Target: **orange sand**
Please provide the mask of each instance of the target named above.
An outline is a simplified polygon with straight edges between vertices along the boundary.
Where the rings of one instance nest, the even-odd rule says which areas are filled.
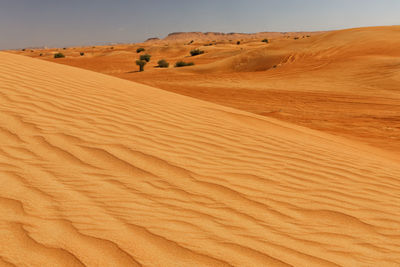
[[[242,64],[244,69],[234,69],[237,62],[265,53],[264,63],[270,60],[267,51],[274,51],[274,43],[262,47],[257,43],[244,44],[245,49],[222,46],[220,53],[213,51],[197,57],[198,65],[190,68],[162,70],[149,67],[142,73],[128,73],[127,55],[136,56],[132,48],[104,52],[104,47],[85,57],[69,57],[56,62],[96,69],[94,62],[115,62],[113,66],[97,64],[98,71],[190,94],[190,85],[196,97],[207,98],[224,106],[168,92],[145,85],[81,69],[7,53],[0,52],[0,266],[13,266],[307,266],[396,266],[400,264],[400,162],[396,156],[399,151],[397,109],[400,60],[395,36],[384,45],[382,40],[400,27],[377,29],[358,29],[315,36],[301,40],[277,40],[275,61],[281,54],[282,61],[277,68],[256,71],[261,65]],[[375,126],[380,123],[393,126],[393,138]],[[277,109],[280,99],[287,99],[282,112],[263,114],[267,110]],[[165,48],[177,57],[191,47]],[[282,121],[291,121],[318,129],[325,127],[324,132]],[[305,121],[296,120],[295,110],[302,113]],[[232,96],[225,101],[221,93],[228,94],[228,87]],[[360,124],[359,114],[365,114],[365,124]],[[378,114],[376,125],[368,120]],[[374,41],[369,40],[372,31],[376,33]],[[154,52],[154,60],[162,56]],[[240,106],[241,110],[225,106]],[[328,103],[331,98],[339,102]]]
[[[166,90],[285,121],[359,141],[395,153],[395,157],[400,158],[400,96],[399,92],[400,76],[400,26],[352,29],[319,34],[301,33],[289,33],[285,35],[269,33],[271,44],[267,44],[260,42],[265,35],[252,35],[239,46],[226,40],[217,40],[215,45],[206,47],[208,35],[190,34],[173,35],[161,41],[142,44],[98,47],[74,48],[59,50],[67,55],[67,59],[53,59],[52,54],[57,50],[28,50],[22,54],[88,69],[145,84]],[[134,61],[139,57],[135,50],[139,47],[145,47],[152,58],[144,73],[138,73]],[[178,69],[161,69],[153,68],[162,57],[172,64],[179,60],[194,61],[197,66]],[[199,48],[205,51],[203,55],[190,57],[189,50]],[[86,53],[84,57],[79,56],[80,50]],[[194,40],[193,44],[187,45],[187,40]],[[302,37],[294,41],[293,36]],[[181,44],[175,41],[182,40]]]

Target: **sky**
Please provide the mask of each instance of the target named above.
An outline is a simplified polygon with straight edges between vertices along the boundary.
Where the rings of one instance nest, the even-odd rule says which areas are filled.
[[[246,32],[276,31],[280,32],[291,31],[302,31],[329,30],[367,26],[400,25],[400,0],[141,0],[0,0],[0,49],[16,49],[28,47],[39,47],[43,46],[54,47],[93,45],[105,43],[129,43],[140,42],[152,37],[165,37],[168,33],[185,31]]]

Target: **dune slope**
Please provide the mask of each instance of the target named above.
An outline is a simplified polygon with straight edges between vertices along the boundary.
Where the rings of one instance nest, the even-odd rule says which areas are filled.
[[[172,34],[171,38],[178,38],[179,42],[168,44],[167,40],[154,41],[143,44],[129,44],[112,46],[84,47],[74,47],[63,49],[42,49],[11,52],[82,68],[145,84],[154,87],[222,105],[281,120],[365,143],[396,154],[393,158],[400,158],[400,96],[399,92],[400,76],[400,26],[347,29],[320,34],[301,35],[297,33],[277,34],[282,36],[271,37],[268,44],[261,42],[263,36],[249,35],[238,46],[235,41],[230,42],[232,36],[220,34],[215,42],[207,42],[193,33]],[[135,61],[140,55],[135,51],[142,46],[152,57],[144,72],[138,73]],[[193,61],[196,66],[184,68],[173,68],[173,64],[178,60]],[[169,69],[154,68],[160,59],[165,59],[171,64]],[[206,51],[202,55],[190,57],[190,51],[197,48]],[[60,51],[67,56],[63,59],[54,59],[53,54]],[[212,34],[200,34],[203,38],[213,36]],[[182,42],[181,37],[186,38],[187,43]],[[84,56],[80,56],[80,52],[84,52]],[[294,34],[300,39],[294,39]]]
[[[300,266],[395,266],[400,264],[400,206],[399,201],[400,179],[400,165],[366,147],[326,134],[245,112],[209,103],[93,72],[0,52],[0,265],[35,266],[283,266],[293,265]]]

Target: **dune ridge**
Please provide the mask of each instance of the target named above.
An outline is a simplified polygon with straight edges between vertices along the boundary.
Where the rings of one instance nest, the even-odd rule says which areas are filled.
[[[400,188],[400,164],[371,148],[331,135],[226,107],[182,96],[147,86],[89,71],[1,52],[0,57],[0,208],[0,265],[35,266],[297,266],[395,266],[400,264],[400,208],[398,192]]]

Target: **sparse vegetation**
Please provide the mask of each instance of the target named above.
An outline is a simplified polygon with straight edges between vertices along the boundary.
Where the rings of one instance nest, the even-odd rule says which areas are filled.
[[[66,50],[68,48],[64,47],[63,50]]]
[[[86,54],[84,52],[80,52],[80,56],[84,56]]]
[[[269,43],[269,40],[267,39],[263,39],[262,42],[267,43]]]
[[[140,66],[139,67],[139,71],[142,72],[144,71],[144,67],[147,63],[146,61],[142,60],[136,60],[136,65]]]
[[[298,40],[300,38],[298,37],[294,37],[294,40]]]
[[[145,48],[139,48],[135,51],[138,53],[142,53],[141,52],[145,51]]]
[[[240,45],[242,43],[239,41],[237,41],[237,45]]]
[[[176,61],[175,67],[182,67],[189,66],[193,66],[194,64],[195,63],[191,62],[178,61],[177,63]]]
[[[26,49],[22,49],[22,51],[26,51]]]
[[[190,51],[191,56],[194,56],[204,54],[204,51],[199,49],[195,49]]]
[[[147,54],[143,55],[141,55],[140,58],[140,60],[144,61],[149,62],[151,58],[151,55]]]
[[[43,54],[41,52],[39,56],[43,56]]]
[[[59,53],[54,54],[54,58],[65,58],[65,55],[59,52]]]
[[[161,68],[168,68],[169,66],[169,64],[166,60],[162,59],[163,60],[159,60],[158,63],[158,67]]]

